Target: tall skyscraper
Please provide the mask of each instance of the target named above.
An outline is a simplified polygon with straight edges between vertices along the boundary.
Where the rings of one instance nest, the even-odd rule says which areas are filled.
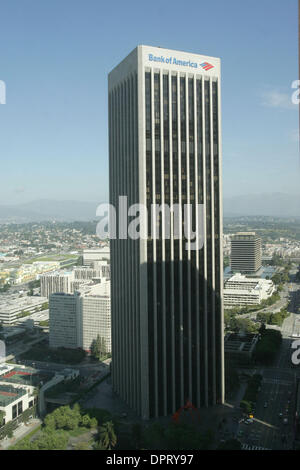
[[[253,274],[257,273],[260,269],[262,265],[261,244],[261,238],[256,235],[255,232],[239,232],[231,238],[231,270],[234,272],[239,272],[247,274]]]
[[[146,418],[174,413],[189,400],[197,407],[213,405],[224,401],[223,315],[222,294],[223,278],[221,171],[220,70],[220,59],[148,46],[137,46],[109,75],[109,144],[110,166],[110,202],[117,210],[117,238],[111,240],[112,323],[112,380],[114,390],[140,415]],[[151,204],[168,205],[178,204],[183,211],[184,204],[191,204],[193,222],[197,217],[197,204],[204,205],[204,247],[199,250],[186,249],[186,239],[175,236],[175,224],[171,221],[170,238],[166,239],[167,226],[163,208],[157,221],[158,239],[151,237]],[[139,202],[148,208],[148,236],[138,240],[126,239],[126,234],[118,234],[119,222],[128,216],[118,206],[120,196],[128,196],[128,207]],[[178,228],[183,233],[183,225]]]

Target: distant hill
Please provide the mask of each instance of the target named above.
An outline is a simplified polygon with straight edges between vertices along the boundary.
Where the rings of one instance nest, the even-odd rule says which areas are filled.
[[[97,206],[101,203],[93,202],[69,201],[41,200],[38,200],[30,202],[16,205],[0,205],[0,223],[15,223],[38,222],[53,220],[58,221],[88,221],[96,218],[96,212]]]
[[[245,195],[228,198],[224,198],[223,204],[224,216],[230,217],[235,216],[262,216],[285,217],[300,217],[300,194],[296,195],[292,195],[281,193],[264,193],[266,194],[249,195]]]
[[[77,221],[88,221],[96,218],[96,210],[100,202],[64,201],[57,201],[44,199],[16,205],[0,205],[0,223],[20,223],[49,221],[64,221],[68,222]],[[224,216],[228,217],[243,216],[262,216],[285,217],[300,217],[300,195],[290,195],[281,193],[250,195],[245,195],[228,198],[224,198]]]

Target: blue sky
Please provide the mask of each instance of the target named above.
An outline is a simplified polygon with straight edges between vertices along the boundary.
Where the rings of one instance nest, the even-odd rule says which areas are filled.
[[[1,165],[0,204],[25,202],[36,199],[62,199],[100,202],[108,198],[107,73],[139,43],[221,57],[222,63],[223,184],[224,196],[270,192],[299,193],[298,115],[296,106],[291,104],[291,83],[297,79],[297,0],[255,0],[248,2],[237,0],[136,1],[64,0],[11,0],[0,4],[0,80],[5,81],[7,88],[7,103],[0,106],[0,151]]]

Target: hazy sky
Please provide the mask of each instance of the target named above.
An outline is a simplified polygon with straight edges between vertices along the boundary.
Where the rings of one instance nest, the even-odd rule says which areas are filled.
[[[7,104],[0,106],[0,155],[1,161],[0,204],[23,202],[42,198],[102,201],[108,198],[107,73],[139,43],[221,57],[222,68],[223,178],[224,196],[270,192],[299,193],[300,181],[298,146],[298,119],[297,106],[291,104],[292,82],[297,79],[297,0],[254,0],[250,2],[239,0],[154,0],[150,1],[52,0],[12,0],[0,3],[0,80],[5,81],[7,88]]]

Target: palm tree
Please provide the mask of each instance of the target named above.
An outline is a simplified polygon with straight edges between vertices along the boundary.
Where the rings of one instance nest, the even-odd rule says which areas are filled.
[[[109,421],[105,423],[99,428],[100,434],[100,441],[105,449],[108,450],[112,450],[113,446],[114,448],[117,442],[117,438],[114,429],[114,425],[112,421]]]

